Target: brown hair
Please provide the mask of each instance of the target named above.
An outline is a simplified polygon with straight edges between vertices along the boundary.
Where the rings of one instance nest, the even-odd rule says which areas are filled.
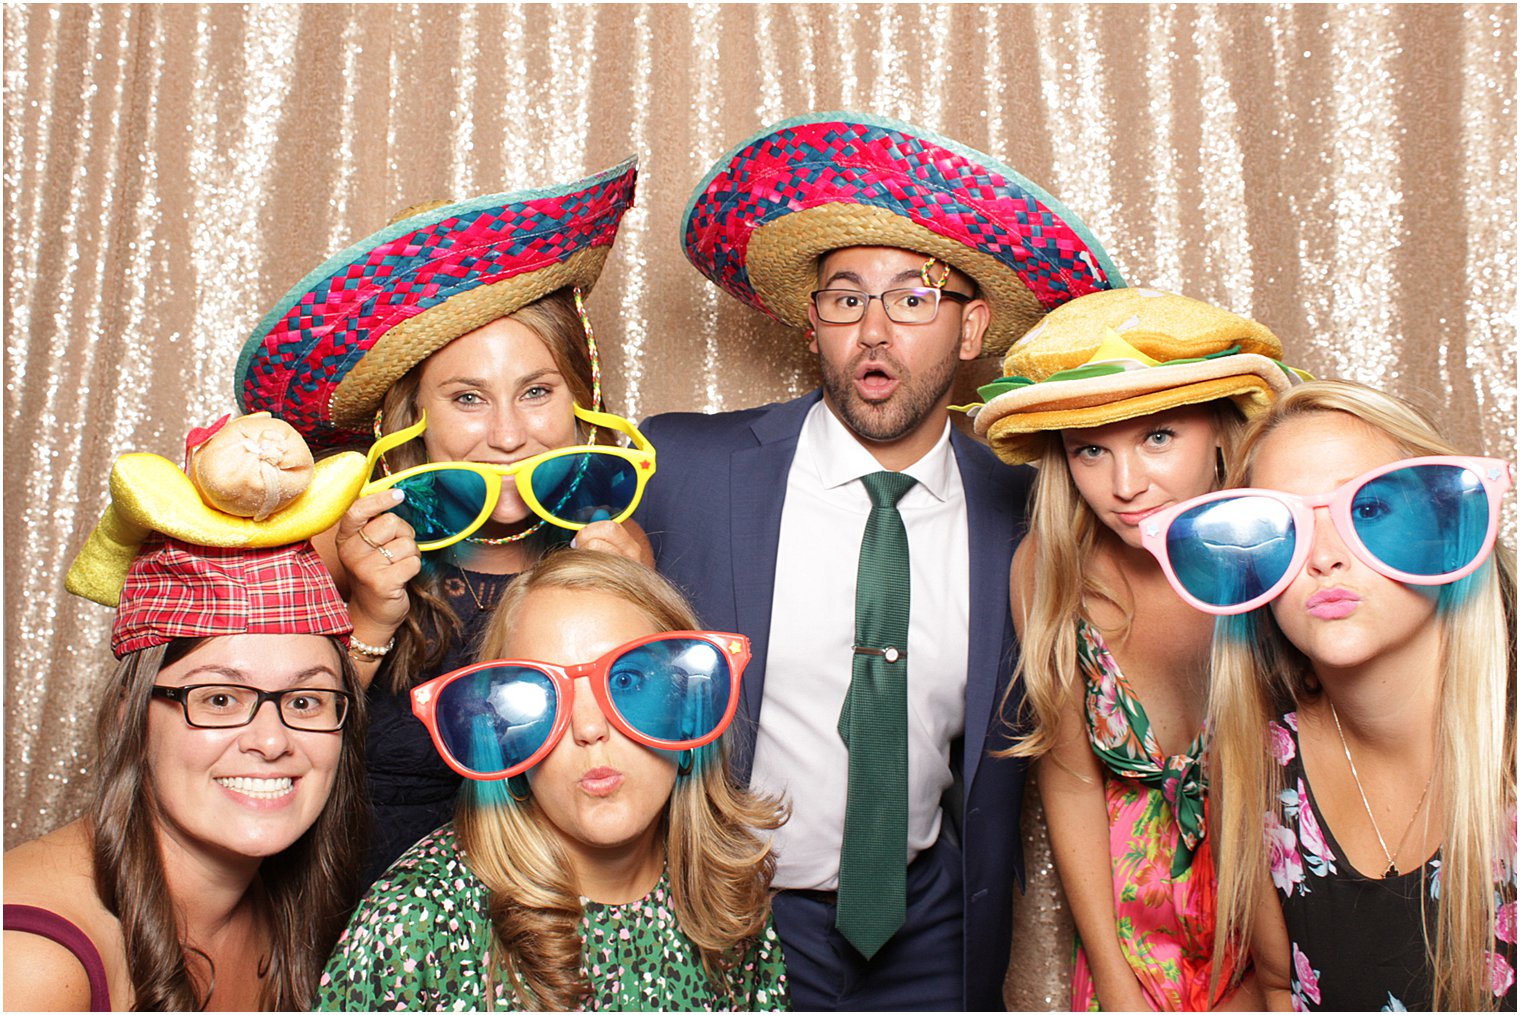
[[[581,962],[580,922],[584,911],[556,833],[533,799],[525,779],[517,779],[508,805],[486,800],[485,784],[467,780],[454,823],[470,867],[490,891],[489,911],[494,931],[492,976],[500,972],[523,1007],[565,1011],[584,1005],[592,996]],[[708,976],[717,984],[729,984],[752,941],[764,930],[770,907],[768,890],[775,863],[768,842],[754,831],[778,828],[787,815],[781,803],[739,787],[728,774],[726,733],[713,750],[702,748],[689,774],[679,777],[662,821],[673,906],[682,931],[698,949]],[[499,656],[518,611],[535,590],[549,588],[582,590],[614,596],[639,607],[661,631],[696,629],[699,623],[690,607],[670,583],[647,567],[608,553],[578,550],[552,553],[517,578],[502,597],[483,640],[482,659]]]
[[[208,639],[182,639],[126,655],[118,665],[97,717],[98,778],[88,819],[93,843],[94,880],[102,904],[120,921],[135,1010],[203,1010],[215,986],[215,968],[204,985],[190,972],[175,903],[166,886],[157,830],[162,817],[147,762],[148,720],[151,690],[161,670],[187,655]],[[264,1010],[301,1010],[309,1005],[326,959],[344,926],[356,889],[357,862],[364,844],[356,832],[364,826],[363,738],[366,724],[364,696],[343,645],[331,638],[340,666],[342,685],[355,699],[341,736],[342,747],[331,793],[312,827],[283,852],[264,859],[250,889],[272,942],[259,1003]]]
[[[384,682],[394,694],[404,693],[421,677],[437,671],[463,629],[442,593],[443,575],[440,565],[424,556],[422,570],[407,586],[412,605],[396,636],[396,645],[381,667]],[[528,327],[543,341],[577,404],[586,408],[600,408],[592,405],[592,369],[585,333],[569,290],[560,289],[518,310],[508,317]],[[383,433],[391,433],[411,425],[418,419],[417,395],[425,359],[389,388],[381,404]],[[387,454],[387,464],[394,473],[426,462],[422,441],[415,439]],[[530,538],[541,552],[550,545],[541,532]],[[612,436],[599,431],[598,440],[610,441]]]

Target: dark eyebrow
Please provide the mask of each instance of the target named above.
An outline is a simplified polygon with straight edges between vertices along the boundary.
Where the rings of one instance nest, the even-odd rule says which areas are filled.
[[[219,682],[235,683],[245,685],[249,683],[248,676],[243,671],[217,664],[208,664],[192,668],[185,674],[186,678],[203,675],[217,677]],[[341,682],[338,674],[331,666],[321,664],[307,668],[293,675],[286,686],[298,686],[301,681],[314,676],[327,675]]]
[[[841,269],[830,275],[824,284],[825,289],[838,281],[850,282],[864,290],[864,281],[858,274],[847,269]],[[906,269],[889,279],[888,288],[896,288],[905,282],[916,281],[922,283],[921,275],[919,270],[913,269]]]
[[[849,282],[863,289],[864,283],[860,276],[854,272],[846,269],[841,269],[834,272],[824,281],[824,287],[826,288],[840,281]]]

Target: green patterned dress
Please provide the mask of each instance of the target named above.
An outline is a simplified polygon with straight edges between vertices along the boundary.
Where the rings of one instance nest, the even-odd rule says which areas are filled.
[[[325,1011],[480,1010],[487,1007],[485,971],[492,938],[486,886],[469,870],[450,823],[409,849],[362,900],[324,970],[314,1008]],[[680,930],[671,902],[665,875],[644,899],[621,905],[605,905],[583,900],[583,960],[593,993],[587,1011],[638,1010],[787,1010],[789,1003],[780,944],[770,923],[732,976],[733,996],[707,978],[696,948]],[[497,982],[489,1006],[497,1010],[520,1010],[508,988]]]

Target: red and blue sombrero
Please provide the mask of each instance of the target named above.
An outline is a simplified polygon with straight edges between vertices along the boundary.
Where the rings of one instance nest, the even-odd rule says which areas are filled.
[[[268,411],[292,424],[315,447],[334,447],[365,440],[385,391],[414,366],[452,340],[562,288],[576,286],[588,291],[597,279],[635,190],[636,160],[631,159],[611,169],[572,183],[447,204],[405,217],[335,255],[296,284],[259,323],[241,352],[235,373],[236,397],[246,411]]]
[[[993,310],[983,353],[999,354],[1051,309],[1078,296],[1126,285],[1117,267],[1083,223],[1051,195],[996,159],[936,134],[899,121],[853,112],[822,112],[785,120],[746,140],[722,157],[690,198],[683,221],[684,250],[698,270],[731,294],[789,325],[807,328],[809,295],[816,286],[816,258],[831,250],[852,246],[891,246],[923,253],[954,265],[975,280]]]

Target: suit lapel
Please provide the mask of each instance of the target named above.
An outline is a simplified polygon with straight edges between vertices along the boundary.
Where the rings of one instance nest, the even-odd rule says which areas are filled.
[[[967,667],[964,779],[968,794],[981,760],[987,735],[1014,661],[1005,657],[1004,647],[1011,644],[1011,622],[1006,593],[1019,505],[1006,500],[993,481],[988,467],[1007,468],[973,453],[979,447],[956,431],[952,431],[952,442],[960,469],[967,507],[970,558],[969,565],[971,620]]]
[[[820,394],[816,393],[777,406],[758,417],[751,427],[756,444],[733,451],[730,460],[731,554],[737,630],[750,638],[753,657],[745,676],[742,693],[743,710],[752,727],[758,722],[763,694],[780,530],[788,476],[803,421]],[[746,783],[752,762],[753,737],[737,740],[734,761],[736,772]]]

